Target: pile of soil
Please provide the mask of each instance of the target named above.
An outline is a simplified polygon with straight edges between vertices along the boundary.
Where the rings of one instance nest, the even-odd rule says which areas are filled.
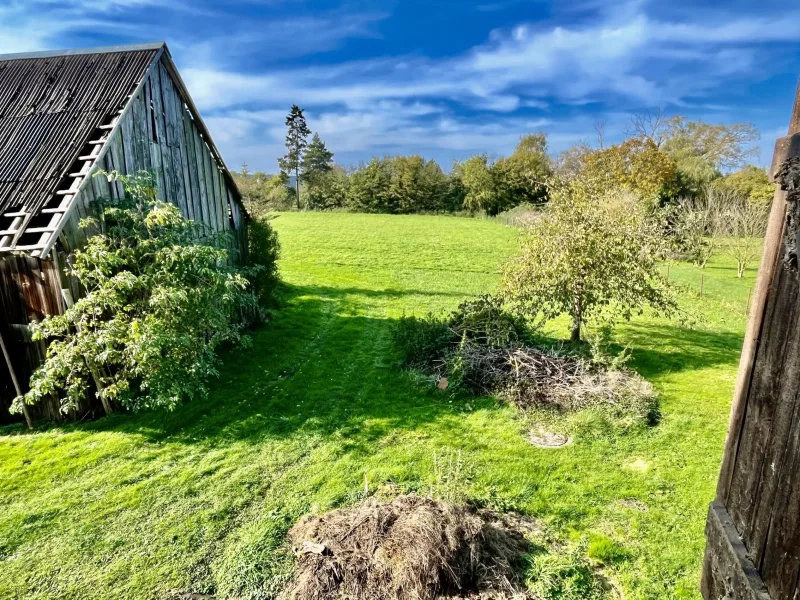
[[[536,531],[533,522],[517,515],[503,515],[405,494],[385,503],[372,497],[356,507],[336,510],[321,516],[307,517],[293,527],[290,537],[298,562],[296,574],[284,597],[293,600],[432,600],[436,598],[476,598],[494,599],[529,598],[521,588],[521,572],[531,546],[525,535]]]

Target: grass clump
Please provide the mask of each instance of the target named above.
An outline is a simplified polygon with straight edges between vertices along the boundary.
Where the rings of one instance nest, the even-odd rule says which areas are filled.
[[[527,582],[529,589],[533,591],[536,597],[545,600],[600,600],[605,597],[604,587],[593,571],[591,563],[586,557],[586,550],[585,543],[580,543],[563,553],[550,553],[542,552],[533,554],[530,558],[530,565],[527,572]]]
[[[224,551],[211,566],[217,586],[216,594],[221,598],[246,598],[250,600],[268,600],[276,598],[291,578],[295,562],[285,540],[287,525],[280,519],[268,519],[262,522],[249,523],[243,526],[229,542]]]

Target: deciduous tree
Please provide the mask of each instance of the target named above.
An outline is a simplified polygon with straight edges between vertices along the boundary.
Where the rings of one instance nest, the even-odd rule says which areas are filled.
[[[557,183],[550,188],[550,201],[543,217],[530,225],[523,234],[521,254],[508,264],[504,272],[503,287],[505,296],[530,318],[549,320],[563,314],[569,315],[571,322],[571,340],[580,342],[582,325],[592,318],[610,323],[618,319],[629,319],[649,306],[658,313],[669,316],[677,313],[677,304],[668,282],[659,273],[657,261],[665,247],[662,224],[647,211],[639,199],[624,191],[611,191],[598,196],[580,180],[565,183]]]
[[[720,186],[733,190],[740,196],[747,198],[752,202],[763,205],[767,205],[771,203],[773,199],[775,191],[775,185],[769,181],[769,177],[765,169],[752,165],[747,165],[739,170],[726,175],[719,183]]]
[[[469,158],[462,164],[461,173],[461,180],[466,191],[464,202],[464,207],[472,213],[482,210],[489,212],[496,212],[495,208],[497,204],[498,196],[487,155],[477,155]]]

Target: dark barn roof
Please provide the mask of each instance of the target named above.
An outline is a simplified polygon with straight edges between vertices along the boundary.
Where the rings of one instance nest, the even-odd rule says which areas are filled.
[[[0,216],[0,249],[14,246],[36,215],[40,213],[69,180],[70,172],[80,165],[79,158],[89,143],[108,133],[109,124],[122,109],[164,44],[145,45],[55,53],[49,52],[0,56]]]

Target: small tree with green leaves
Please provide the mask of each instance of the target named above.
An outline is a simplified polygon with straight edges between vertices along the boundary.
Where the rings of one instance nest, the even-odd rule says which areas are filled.
[[[472,213],[482,210],[493,213],[498,203],[498,194],[488,157],[484,155],[477,155],[471,157],[462,163],[460,172],[461,180],[466,191],[464,199],[464,207]]]
[[[300,182],[300,174],[306,148],[308,144],[307,139],[311,132],[307,125],[303,112],[297,105],[293,105],[285,123],[288,129],[285,143],[288,154],[278,159],[280,170],[288,175],[294,173],[295,177],[296,197],[297,209],[301,209]]]
[[[677,303],[669,284],[659,273],[657,261],[665,247],[662,222],[650,215],[641,201],[627,192],[609,192],[597,198],[582,181],[575,180],[551,185],[548,209],[542,218],[534,222],[524,231],[521,254],[507,265],[504,274],[503,293],[516,307],[533,320],[549,320],[563,314],[571,318],[571,340],[578,343],[581,339],[581,329],[588,320],[597,320],[609,325],[618,319],[629,319],[649,306],[658,313],[668,316],[678,313]]]
[[[244,328],[260,314],[258,302],[244,273],[236,268],[227,238],[210,234],[202,225],[183,218],[176,206],[156,200],[151,175],[144,173],[134,177],[120,177],[128,196],[123,200],[105,200],[99,208],[100,219],[93,223],[100,233],[89,238],[86,248],[76,251],[73,271],[86,293],[62,314],[48,317],[33,326],[33,338],[49,340],[46,360],[31,378],[30,392],[15,400],[15,408],[21,411],[21,403],[34,404],[53,394],[60,394],[62,411],[70,410],[94,387],[107,411],[120,406],[131,409],[174,408],[180,401],[206,395],[208,378],[217,375],[215,349],[222,343],[245,343]]]

